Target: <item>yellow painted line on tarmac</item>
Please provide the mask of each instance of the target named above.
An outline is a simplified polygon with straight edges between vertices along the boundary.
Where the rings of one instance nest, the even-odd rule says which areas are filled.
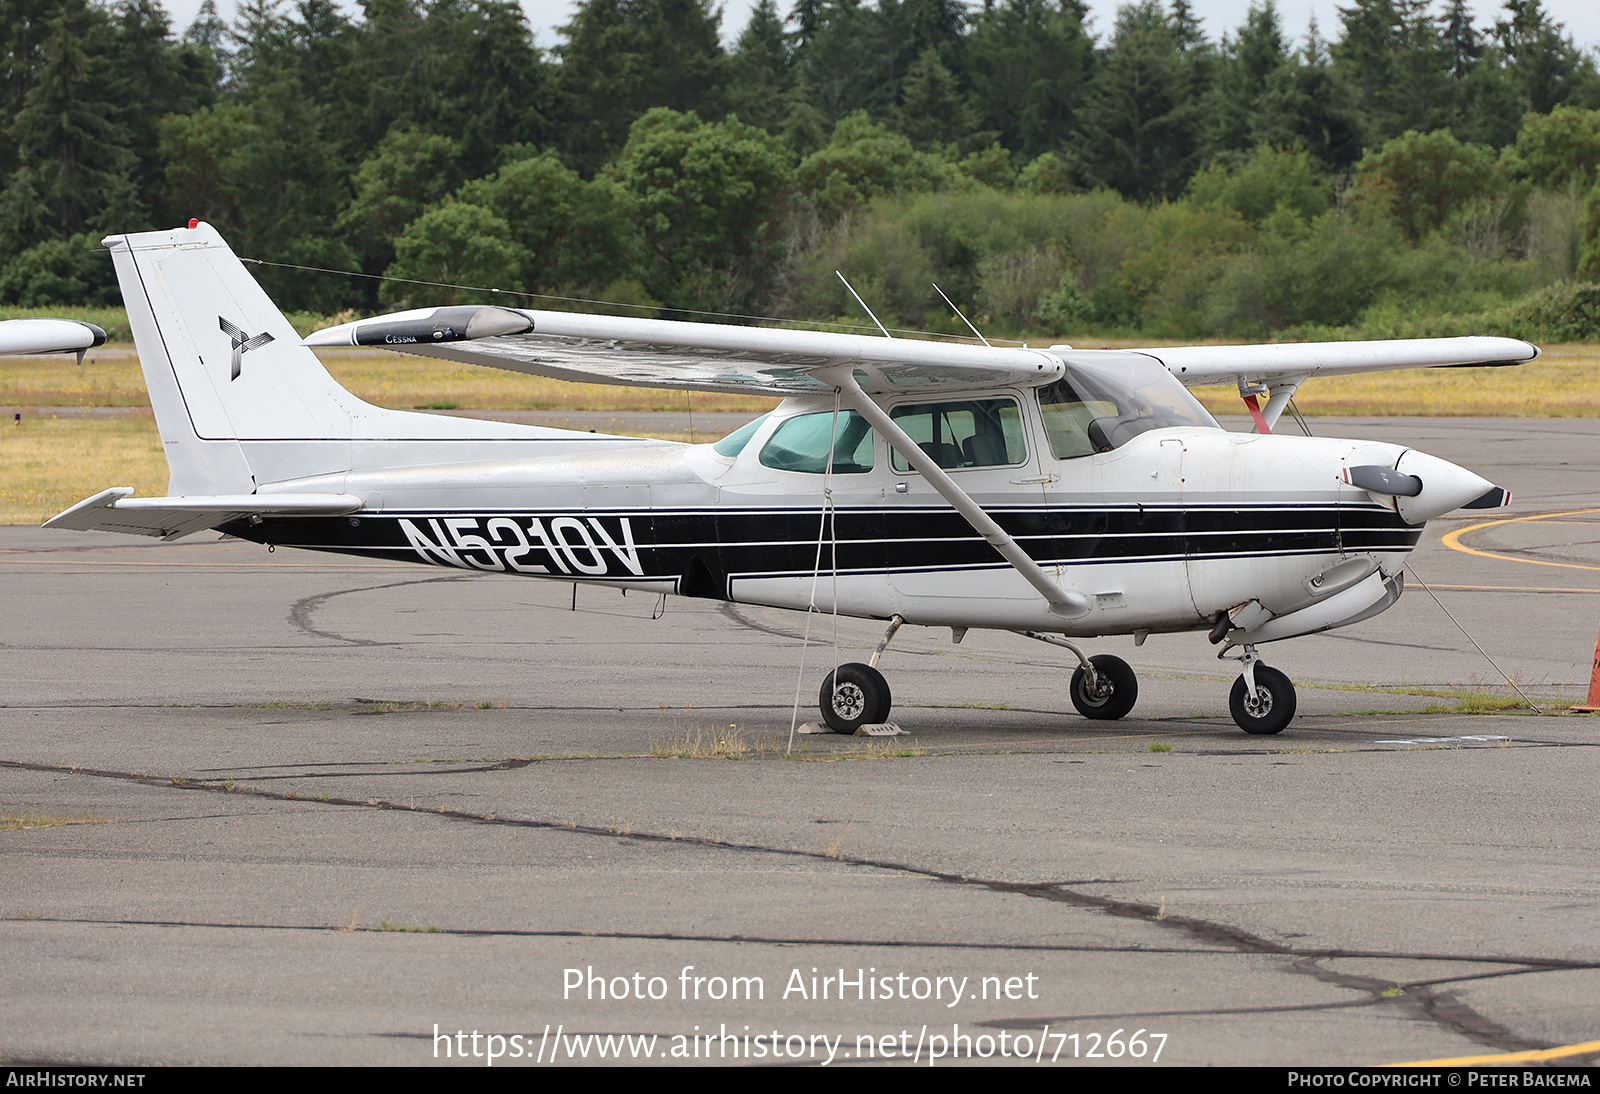
[[[1461,545],[1459,541],[1460,537],[1469,532],[1505,524],[1549,520],[1565,517],[1600,513],[1600,509],[1583,509],[1546,514],[1538,514],[1484,522],[1451,531],[1442,538],[1443,545],[1451,549],[1482,557],[1522,563],[1595,571],[1600,571],[1600,566],[1556,562],[1537,559],[1522,558],[1478,550]]]
[[[1505,1054],[1483,1055],[1408,1062],[1384,1065],[1394,1067],[1438,1067],[1492,1065],[1552,1060],[1573,1056],[1600,1053],[1600,1040],[1542,1050],[1534,1050]]]

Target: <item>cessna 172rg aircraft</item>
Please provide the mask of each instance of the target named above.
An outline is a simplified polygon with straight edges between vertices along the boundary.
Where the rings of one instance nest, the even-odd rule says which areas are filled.
[[[1078,660],[1068,691],[1085,717],[1119,719],[1135,706],[1138,680],[1122,658],[1085,654],[1079,639],[1200,630],[1243,663],[1229,707],[1245,732],[1277,734],[1293,719],[1296,692],[1286,676],[1260,662],[1258,645],[1355,623],[1387,609],[1402,595],[1402,566],[1427,520],[1458,508],[1504,506],[1510,496],[1470,471],[1401,445],[1269,434],[1296,388],[1310,377],[1410,367],[1522,364],[1540,353],[1524,341],[1490,338],[1102,351],[1021,348],[473,306],[408,311],[332,327],[302,341],[211,225],[108,238],[170,470],[169,497],[138,498],[125,486],[102,491],[49,520],[45,527],[177,537],[208,528],[263,543],[876,619],[890,625],[870,664],[843,664],[825,677],[819,700],[825,722],[839,733],[887,720],[891,690],[875,664],[900,625],[1003,629],[1066,647]],[[777,409],[713,444],[683,444],[382,409],[354,397],[331,378],[309,347],[371,346],[573,380],[784,397]],[[1184,386],[1236,381],[1258,421],[1254,434],[1224,432]],[[0,325],[0,351],[38,351],[49,331]],[[53,349],[82,349],[97,332],[67,323]]]

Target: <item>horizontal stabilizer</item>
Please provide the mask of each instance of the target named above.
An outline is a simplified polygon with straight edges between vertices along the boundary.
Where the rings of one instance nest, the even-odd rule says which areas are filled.
[[[48,520],[42,527],[87,531],[107,531],[142,535],[171,540],[247,516],[321,516],[340,515],[361,509],[362,500],[351,495],[327,494],[231,495],[132,498],[132,487],[114,487],[92,496]]]

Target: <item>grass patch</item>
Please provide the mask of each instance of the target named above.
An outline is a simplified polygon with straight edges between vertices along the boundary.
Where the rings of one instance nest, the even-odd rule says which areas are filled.
[[[709,734],[702,730],[697,730],[667,742],[654,742],[646,754],[652,757],[669,758],[718,759],[744,759],[751,750],[751,746],[743,737],[742,730],[735,725],[730,725],[727,730]]]
[[[1453,703],[1432,704],[1422,709],[1424,713],[1482,714],[1496,713],[1517,709],[1524,710],[1531,709],[1525,701],[1516,695],[1500,695],[1479,691],[1455,693]]]
[[[440,700],[398,700],[356,699],[354,708],[349,712],[354,715],[401,713],[428,711],[459,711],[467,705],[460,701]]]
[[[1146,751],[1150,753],[1169,753],[1173,751],[1173,745],[1162,741],[1153,741],[1147,746]]]
[[[91,495],[112,486],[133,486],[139,495],[165,495],[169,472],[153,420],[25,419],[20,426],[0,422],[0,524],[38,524]]]
[[[381,922],[377,927],[368,929],[380,932],[425,933],[440,933],[440,928],[436,926],[420,927],[394,924],[386,920]]]
[[[40,828],[64,825],[96,824],[111,823],[111,819],[87,812],[79,814],[57,816],[26,813],[22,814],[0,814],[0,831],[5,831]]]

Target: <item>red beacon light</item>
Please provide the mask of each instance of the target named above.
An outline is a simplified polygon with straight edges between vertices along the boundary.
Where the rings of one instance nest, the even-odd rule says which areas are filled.
[[[191,218],[188,223],[188,228],[192,230],[197,228],[199,222],[197,218]]]

